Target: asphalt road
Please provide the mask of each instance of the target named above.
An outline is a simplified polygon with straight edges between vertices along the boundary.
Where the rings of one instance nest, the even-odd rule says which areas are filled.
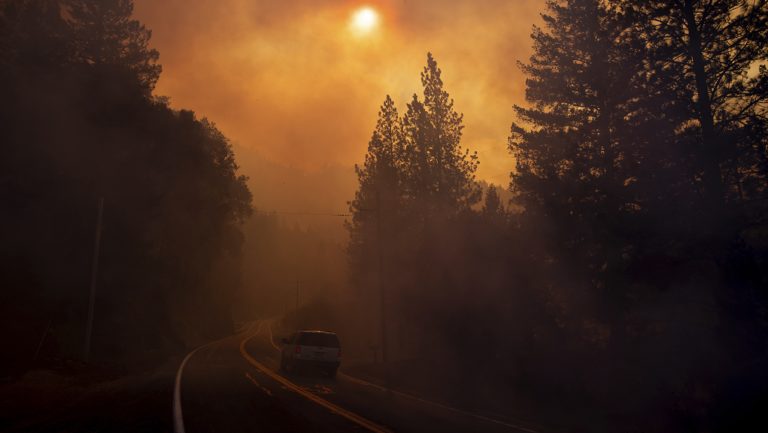
[[[334,379],[315,374],[294,375],[279,371],[279,349],[272,340],[270,322],[263,321],[254,324],[243,333],[204,346],[189,355],[178,372],[174,405],[174,422],[176,433],[229,432],[390,432],[517,432],[540,433],[531,428],[462,411],[390,390],[341,373]]]

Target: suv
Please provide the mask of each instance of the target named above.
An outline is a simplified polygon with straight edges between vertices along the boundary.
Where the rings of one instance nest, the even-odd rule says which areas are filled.
[[[316,367],[327,373],[331,378],[335,377],[340,364],[341,350],[338,337],[335,333],[320,331],[303,330],[293,333],[290,337],[281,339],[284,345],[282,349],[280,366],[282,370],[291,372],[302,366],[309,366]]]

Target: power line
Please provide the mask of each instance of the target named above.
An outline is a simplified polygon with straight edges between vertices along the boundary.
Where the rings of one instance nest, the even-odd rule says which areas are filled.
[[[328,213],[306,212],[297,212],[275,211],[271,211],[263,213],[267,214],[288,215],[299,216],[319,216],[342,217],[350,217],[353,215],[346,213],[348,214],[340,213]]]

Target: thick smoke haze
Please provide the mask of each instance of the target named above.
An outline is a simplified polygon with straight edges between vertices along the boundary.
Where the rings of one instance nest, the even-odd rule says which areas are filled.
[[[160,2],[141,0],[136,2],[136,16],[153,31],[152,45],[159,50],[164,71],[155,93],[170,97],[173,106],[190,108],[210,118],[234,141],[243,171],[253,179],[252,186],[270,180],[269,170],[260,170],[267,166],[305,172],[311,177],[327,172],[349,174],[338,193],[328,191],[326,205],[304,209],[300,199],[290,204],[265,192],[255,191],[254,204],[259,208],[310,212],[343,211],[355,187],[352,166],[362,161],[377,111],[386,94],[390,94],[401,109],[420,88],[419,75],[427,52],[433,52],[443,68],[446,87],[455,99],[458,111],[465,113],[465,146],[478,152],[481,161],[478,178],[506,186],[512,161],[506,149],[507,126],[513,117],[512,105],[524,103],[524,78],[515,63],[529,57],[531,24],[537,22],[544,3],[537,0],[514,1],[484,0],[373,1],[365,3],[378,9],[382,15],[380,26],[368,36],[354,35],[349,28],[350,13],[364,3],[358,1],[174,0]],[[303,195],[289,186],[275,189],[272,194]]]
[[[768,131],[768,0],[73,0],[0,0],[0,319],[0,337],[8,347],[0,361],[0,432],[172,431],[497,432],[768,432]]]

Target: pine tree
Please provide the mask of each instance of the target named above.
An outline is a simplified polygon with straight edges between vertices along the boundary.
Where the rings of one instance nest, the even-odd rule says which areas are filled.
[[[526,96],[533,108],[515,107],[520,123],[513,124],[508,146],[516,159],[516,169],[511,179],[517,202],[536,225],[549,225],[554,244],[553,253],[594,279],[598,285],[604,285],[607,271],[616,271],[623,265],[617,261],[630,239],[624,229],[641,209],[635,183],[638,164],[636,141],[630,139],[638,128],[631,120],[633,99],[639,95],[633,81],[637,66],[632,45],[621,43],[622,27],[613,13],[596,0],[548,1],[548,13],[544,15],[545,28],[533,28],[534,54],[522,68],[528,76]]]
[[[691,159],[696,163],[691,182],[696,184],[703,198],[698,207],[710,234],[718,237],[728,231],[723,229],[726,205],[729,201],[757,198],[767,190],[756,185],[765,183],[767,173],[763,169],[765,158],[765,132],[768,119],[768,73],[763,63],[768,59],[768,3],[764,0],[681,0],[667,1],[656,0],[644,2],[622,1],[620,7],[632,22],[632,29],[648,48],[648,75],[656,78],[650,83],[649,92],[666,92],[678,99],[678,141],[689,145]]]
[[[131,72],[146,91],[151,92],[159,77],[162,68],[157,62],[160,53],[148,47],[152,32],[147,29],[138,21],[132,18],[133,8],[133,0],[66,0],[68,14],[71,18],[75,39],[78,61],[99,67],[113,68],[117,67],[124,68]]]
[[[441,72],[430,52],[427,57],[427,63],[421,75],[421,79],[424,90],[422,103],[415,94],[403,120],[405,135],[405,163],[406,191],[413,206],[417,209],[422,221],[436,216],[446,218],[468,208],[480,199],[480,191],[475,182],[475,174],[478,164],[477,154],[461,148],[463,124],[463,116],[455,111],[453,101],[443,87]]]
[[[388,94],[381,107],[375,129],[369,142],[368,149],[363,166],[356,166],[359,188],[350,204],[352,219],[347,226],[350,232],[349,255],[358,275],[370,272],[377,260],[374,256],[380,252],[376,250],[384,232],[390,237],[401,209],[402,192],[403,138],[402,125],[393,100]]]
[[[490,185],[485,195],[485,200],[483,205],[482,212],[485,215],[497,215],[503,213],[503,208],[495,185]]]
[[[32,67],[35,72],[58,70],[69,61],[71,54],[71,30],[62,16],[60,0],[35,0],[33,1],[0,1],[0,62],[3,74],[20,67]]]

